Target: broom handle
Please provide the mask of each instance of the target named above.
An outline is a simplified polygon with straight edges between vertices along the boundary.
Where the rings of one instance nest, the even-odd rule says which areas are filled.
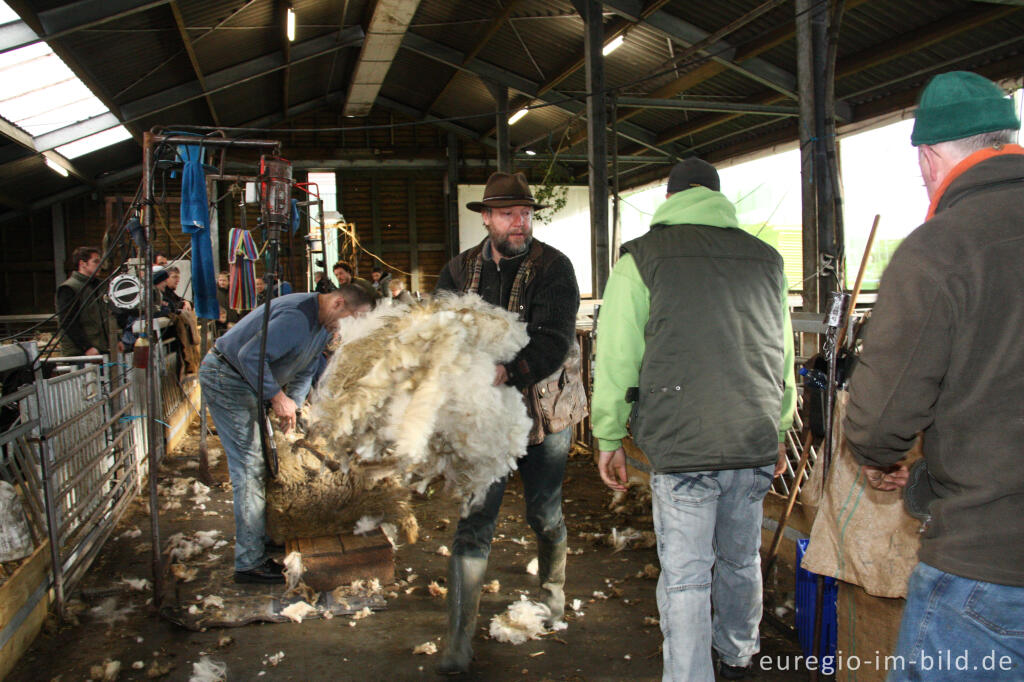
[[[770,547],[766,556],[764,571],[766,575],[769,572],[777,557],[779,547],[783,533],[788,523],[808,462],[814,435],[808,430],[804,441],[798,466],[788,498],[786,509],[780,518]]]
[[[857,300],[860,292],[868,261],[880,220],[880,214],[876,214],[873,221],[855,283],[852,293],[847,316],[846,315],[847,324],[842,327],[836,346],[837,349],[842,348],[849,322],[852,318]]]

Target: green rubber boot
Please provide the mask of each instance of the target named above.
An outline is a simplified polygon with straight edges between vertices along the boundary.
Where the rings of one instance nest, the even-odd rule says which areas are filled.
[[[544,624],[549,629],[563,618],[565,600],[564,589],[567,552],[567,540],[554,544],[538,539],[538,575],[540,582],[541,602],[548,606],[551,614]]]
[[[436,670],[439,674],[448,675],[464,674],[468,672],[473,656],[471,641],[475,631],[482,585],[486,570],[487,559],[466,556],[452,555],[449,564],[447,601],[448,619],[448,635],[445,652]]]

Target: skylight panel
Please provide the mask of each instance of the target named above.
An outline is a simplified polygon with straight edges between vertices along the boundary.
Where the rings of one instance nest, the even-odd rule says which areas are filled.
[[[0,54],[0,81],[4,86],[0,91],[0,116],[34,137],[107,113],[108,109],[45,42],[39,42]],[[120,141],[130,136],[124,126],[118,126],[60,147],[58,151],[66,158],[72,158]],[[20,18],[6,3],[0,0],[0,25],[20,22]]]
[[[91,152],[130,138],[132,134],[123,126],[118,126],[56,148],[57,152],[67,159],[73,159]]]

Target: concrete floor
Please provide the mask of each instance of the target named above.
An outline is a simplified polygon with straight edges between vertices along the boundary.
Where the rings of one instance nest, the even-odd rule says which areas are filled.
[[[397,680],[438,679],[432,670],[441,655],[413,655],[412,648],[431,640],[441,648],[446,616],[443,597],[431,597],[426,587],[432,580],[444,585],[447,561],[437,550],[449,543],[458,513],[455,501],[429,493],[413,499],[422,534],[418,544],[400,546],[396,554],[396,575],[411,581],[390,598],[386,609],[357,621],[347,617],[298,623],[260,624],[201,632],[188,631],[161,619],[148,601],[150,592],[133,590],[121,579],[149,577],[148,500],[141,497],[114,534],[72,598],[78,624],[49,624],[9,677],[10,682],[89,679],[92,668],[111,660],[121,662],[120,679],[187,680],[203,654],[226,664],[230,680]],[[486,638],[488,621],[524,592],[536,594],[536,579],[524,570],[534,553],[533,535],[524,521],[521,488],[516,480],[508,487],[487,578],[500,580],[500,591],[482,597],[473,680],[658,680],[661,674],[660,629],[649,619],[656,618],[655,580],[640,576],[647,565],[658,565],[655,549],[628,549],[617,553],[594,538],[615,528],[652,529],[649,512],[625,516],[608,511],[611,494],[602,484],[588,456],[570,459],[565,484],[565,504],[570,544],[566,601],[582,600],[582,617],[567,617],[569,629],[517,646]],[[200,570],[196,579],[171,591],[170,603],[190,604],[197,596],[283,592],[284,589],[233,585],[231,491],[214,488],[202,510],[185,495],[181,509],[161,513],[162,539],[178,531],[218,529],[227,542],[189,563]],[[160,479],[197,475],[195,433],[179,451],[168,457]],[[762,657],[791,657],[799,652],[795,643],[763,624]],[[750,679],[771,680],[804,679],[807,673],[759,672]],[[126,611],[105,619],[94,609],[104,603]],[[220,482],[228,479],[223,457],[213,471]],[[791,567],[780,566],[780,576],[791,583]],[[275,667],[269,658],[280,651],[285,655]],[[136,527],[143,533],[133,538],[123,533]]]

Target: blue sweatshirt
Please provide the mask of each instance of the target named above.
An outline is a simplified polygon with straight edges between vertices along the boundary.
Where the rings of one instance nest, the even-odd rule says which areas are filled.
[[[271,301],[266,350],[262,398],[267,401],[287,386],[286,393],[300,406],[305,398],[318,365],[318,359],[332,333],[320,324],[318,317],[318,293],[298,293],[282,296]],[[262,306],[246,315],[216,342],[216,347],[233,367],[238,370],[253,388],[258,383],[260,343],[264,310]]]

